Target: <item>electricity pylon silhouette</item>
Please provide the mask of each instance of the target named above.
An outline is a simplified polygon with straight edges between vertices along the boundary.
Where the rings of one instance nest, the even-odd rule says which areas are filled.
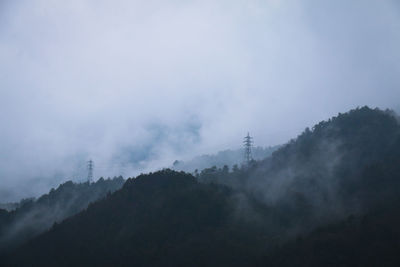
[[[87,180],[89,183],[92,182],[93,178],[93,172],[94,166],[94,162],[90,159],[87,163],[88,174],[87,179]]]
[[[252,152],[251,150],[253,142],[253,139],[248,132],[247,136],[244,137],[244,142],[243,140],[244,146],[244,154],[245,162],[248,166],[252,160]]]

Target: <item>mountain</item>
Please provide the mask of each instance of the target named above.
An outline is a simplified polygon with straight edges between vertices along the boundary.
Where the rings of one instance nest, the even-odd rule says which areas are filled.
[[[309,234],[305,236],[299,236],[294,240],[277,249],[275,253],[264,259],[264,262],[268,262],[268,266],[302,266],[306,267],[329,266],[357,266],[361,267],[370,266],[399,266],[400,260],[400,232],[399,228],[400,218],[399,212],[400,208],[399,202],[395,205],[391,205],[358,217],[351,216],[340,222],[323,226],[313,231]]]
[[[19,204],[21,203],[15,202],[9,202],[7,203],[0,203],[0,209],[7,210],[5,211],[10,211],[14,210],[19,207]]]
[[[322,122],[309,129],[274,152],[271,157],[232,169],[213,167],[205,169],[193,176],[182,172],[165,170],[128,180],[121,189],[92,204],[85,210],[67,219],[3,257],[3,262],[11,265],[48,266],[126,265],[145,266],[354,266],[400,266],[398,254],[400,235],[398,230],[400,199],[400,127],[397,116],[391,112],[364,107],[355,109]]]
[[[360,214],[375,206],[396,199],[399,192],[400,140],[400,128],[397,117],[391,112],[363,107],[319,123],[311,129],[307,129],[301,134],[273,153],[271,157],[259,162],[253,162],[251,167],[229,173],[222,169],[214,168],[205,169],[199,174],[199,179],[205,182],[215,182],[228,185],[238,189],[243,188],[255,195],[267,204],[280,205],[292,207],[300,203],[305,206],[304,212],[310,212],[321,220],[348,216],[352,214]],[[304,222],[308,225],[314,222]],[[296,208],[297,213],[301,210]],[[296,221],[297,227],[300,222]]]
[[[9,212],[5,210],[0,210],[0,252],[3,250],[8,250],[17,245],[43,232],[48,229],[55,223],[60,222],[64,219],[81,211],[86,208],[88,204],[106,196],[109,193],[113,192],[122,187],[124,180],[122,177],[116,177],[112,179],[106,179],[100,178],[96,183],[74,183],[70,181],[63,183],[56,189],[52,189],[49,193],[42,196],[37,199],[26,199],[17,204],[17,208]]]
[[[206,264],[212,259],[215,264],[244,265],[252,254],[241,253],[243,249],[252,252],[251,246],[256,238],[251,234],[242,234],[232,223],[235,208],[231,190],[224,186],[201,184],[192,175],[168,170],[158,172],[127,180],[122,189],[93,204],[86,210],[54,226],[51,230],[35,239],[19,249],[11,256],[18,265],[57,266],[91,265],[96,266],[104,265],[167,266],[198,266]]]
[[[236,165],[240,166],[244,160],[244,149],[237,149],[235,150],[229,150],[219,151],[218,153],[210,155],[203,155],[195,157],[191,160],[185,161],[176,160],[173,164],[172,169],[179,171],[183,171],[192,173],[196,170],[200,170],[214,166],[221,168],[221,167],[225,166],[232,167]],[[269,156],[281,146],[271,146],[269,147],[252,147],[252,155],[254,160],[261,160]]]

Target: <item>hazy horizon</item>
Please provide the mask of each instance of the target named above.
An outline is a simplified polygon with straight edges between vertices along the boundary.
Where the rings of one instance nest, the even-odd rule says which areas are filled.
[[[264,1],[113,1],[16,1],[0,0],[0,202],[12,201],[42,193],[68,179],[84,178],[86,160],[95,160],[95,177],[130,176],[168,166],[176,159],[183,160],[202,154],[212,154],[221,150],[238,148],[247,132],[251,133],[257,146],[270,146],[284,143],[320,121],[363,105],[400,112],[400,4],[396,1],[295,1],[274,0]]]

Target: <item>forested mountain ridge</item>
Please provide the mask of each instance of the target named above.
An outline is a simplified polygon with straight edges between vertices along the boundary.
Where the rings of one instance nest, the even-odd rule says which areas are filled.
[[[53,227],[50,231],[33,240],[10,256],[19,264],[24,265],[34,262],[36,266],[59,266],[86,265],[99,266],[104,265],[123,266],[127,265],[144,266],[198,266],[207,264],[208,259],[213,259],[221,264],[228,262],[239,265],[243,263],[249,255],[238,254],[232,258],[231,250],[240,252],[240,248],[245,245],[250,245],[247,240],[249,236],[241,237],[230,223],[234,208],[231,198],[232,191],[225,186],[201,184],[190,174],[168,170],[158,172],[128,180],[122,189],[104,199],[90,205],[88,209],[66,220],[62,223]]]
[[[399,266],[400,260],[400,231],[399,227],[400,221],[400,201],[396,203],[389,203],[385,206],[361,216],[350,216],[345,220],[332,224],[325,225],[304,236],[300,235],[296,238],[278,248],[272,253],[266,257],[263,261],[268,263],[268,266],[278,266],[282,267],[297,266],[311,267],[328,266],[374,267],[379,266]]]
[[[363,212],[382,201],[396,197],[399,188],[398,169],[400,165],[400,128],[397,117],[392,112],[364,107],[349,111],[315,125],[311,130],[307,128],[303,133],[283,146],[263,161],[253,162],[251,167],[234,171],[229,175],[226,170],[213,168],[204,170],[199,174],[199,179],[206,182],[216,182],[224,184],[250,192],[267,204],[291,206],[301,203],[306,207],[307,212],[317,213],[320,219],[338,216],[346,216]]]
[[[176,160],[171,168],[178,171],[183,171],[192,173],[196,171],[196,170],[201,171],[200,170],[214,166],[218,168],[225,166],[232,167],[236,165],[240,166],[243,162],[244,158],[244,149],[237,149],[233,150],[228,150],[220,151],[216,154],[206,155],[197,156],[190,160],[184,161]],[[254,160],[262,160],[269,156],[281,146],[261,147],[257,146],[252,148],[252,156]]]
[[[7,203],[0,203],[0,209],[8,211],[10,211],[14,210],[19,207],[21,203],[15,202],[9,202]]]
[[[91,205],[84,211],[70,218],[7,255],[7,262],[11,264],[45,266],[97,265],[174,266],[262,266],[366,266],[374,266],[381,261],[386,266],[398,266],[400,262],[396,248],[400,247],[400,236],[397,228],[400,203],[400,128],[396,115],[390,112],[362,107],[317,124],[312,130],[308,129],[262,161],[256,161],[242,168],[209,168],[202,171],[195,177],[185,173],[165,170],[128,180],[122,189]]]
[[[43,232],[48,229],[55,223],[60,222],[64,219],[77,213],[86,208],[88,204],[101,198],[106,196],[106,194],[113,192],[121,188],[125,180],[121,177],[116,177],[112,179],[100,179],[93,183],[74,183],[71,181],[65,182],[55,189],[51,189],[49,193],[43,195],[37,199],[26,199],[21,201],[16,209],[9,212],[0,209],[0,251],[11,248]]]

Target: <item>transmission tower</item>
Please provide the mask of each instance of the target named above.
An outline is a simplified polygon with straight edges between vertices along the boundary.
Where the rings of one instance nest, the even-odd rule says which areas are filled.
[[[90,159],[87,163],[88,174],[87,179],[87,180],[89,183],[92,182],[93,178],[93,174],[94,162]]]
[[[244,142],[243,140],[244,146],[244,152],[245,162],[248,166],[252,159],[252,154],[251,150],[253,142],[253,138],[248,133],[246,137],[244,137]]]

